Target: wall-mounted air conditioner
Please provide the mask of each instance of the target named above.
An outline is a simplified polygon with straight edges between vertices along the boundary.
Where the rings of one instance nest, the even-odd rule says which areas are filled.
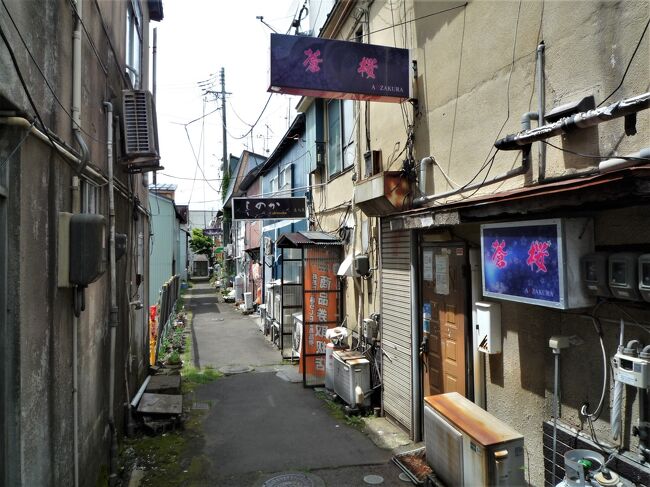
[[[121,101],[122,150],[120,160],[128,172],[143,172],[162,169],[159,164],[160,159],[155,108],[151,92],[144,90],[123,90]]]
[[[361,406],[365,407],[370,406],[370,366],[369,362],[362,354],[352,351],[334,351],[332,354],[332,379],[334,391],[341,399],[351,406]]]
[[[524,471],[524,439],[522,435],[458,393],[454,392],[426,397],[424,411],[424,431],[427,461],[445,485],[454,486],[468,485],[497,486],[515,486],[526,485]]]

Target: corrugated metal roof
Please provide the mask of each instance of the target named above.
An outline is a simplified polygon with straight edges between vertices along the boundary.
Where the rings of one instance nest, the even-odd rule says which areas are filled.
[[[314,232],[305,231],[301,232],[294,232],[281,235],[276,244],[279,247],[285,247],[313,245],[343,245],[343,242],[338,238],[323,232]]]

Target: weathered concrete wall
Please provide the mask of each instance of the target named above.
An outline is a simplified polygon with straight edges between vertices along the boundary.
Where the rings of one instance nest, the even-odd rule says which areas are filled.
[[[8,232],[8,328],[0,330],[5,352],[1,362],[6,372],[1,386],[12,395],[2,406],[2,431],[8,448],[1,449],[6,485],[73,485],[73,318],[71,289],[57,288],[58,213],[72,211],[71,183],[74,172],[68,163],[41,141],[19,129],[0,126],[0,162],[17,149],[9,163]],[[0,25],[7,36],[37,108],[47,128],[71,148],[76,148],[71,128],[72,33],[74,17],[71,4],[65,0],[46,2],[8,0],[6,4],[34,59],[43,72],[54,94],[50,91],[6,15],[0,16]],[[148,223],[135,198],[146,206],[147,191],[139,176],[128,176],[115,164],[118,186],[116,193],[117,232],[129,235],[128,253],[117,264],[117,280],[119,319],[117,339],[115,414],[118,431],[123,431],[126,382],[130,396],[139,386],[146,369],[147,323],[145,311],[132,311],[128,303],[139,298],[147,305],[148,243]],[[80,485],[96,485],[108,463],[108,389],[109,345],[108,341],[109,273],[86,288],[86,309],[79,318],[78,336]],[[87,32],[82,32],[82,132],[90,148],[90,164],[106,175],[106,118],[103,101],[114,101],[126,84],[122,72],[124,49],[125,2],[84,2],[84,22]],[[0,111],[13,110],[32,117],[35,111],[27,99],[4,43],[0,43]],[[134,253],[138,232],[144,232],[145,283],[137,286]],[[106,185],[101,187],[98,211],[108,218],[108,194]],[[102,22],[106,23],[115,52],[111,49]],[[143,69],[145,87],[147,83],[146,62]],[[89,34],[98,53],[89,45]],[[147,22],[146,3],[142,6]]]

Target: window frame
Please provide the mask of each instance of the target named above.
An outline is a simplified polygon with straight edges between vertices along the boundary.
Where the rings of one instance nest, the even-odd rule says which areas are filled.
[[[143,16],[139,0],[131,0],[127,1],[126,20],[125,65],[126,73],[130,80],[134,89],[139,89],[141,86],[142,74],[143,42]]]
[[[356,126],[355,119],[355,105],[353,100],[349,100],[331,99],[326,102],[326,106],[324,112],[325,119],[327,156],[326,172],[328,179],[332,179],[353,167],[356,160],[356,139],[354,131]],[[336,105],[337,107],[338,123],[336,139],[331,139],[330,112],[330,107]],[[335,161],[332,158],[332,151],[333,147],[337,152]],[[334,147],[331,142],[338,139],[338,143]]]

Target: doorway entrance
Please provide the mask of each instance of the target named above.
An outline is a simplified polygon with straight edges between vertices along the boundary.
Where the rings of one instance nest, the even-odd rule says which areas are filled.
[[[421,253],[422,270],[421,275],[421,288],[423,309],[430,310],[430,330],[428,338],[420,356],[423,363],[423,396],[427,396],[449,392],[457,392],[466,397],[468,385],[466,336],[468,319],[467,312],[467,302],[469,294],[468,271],[468,254],[466,246],[462,243],[423,243]]]

